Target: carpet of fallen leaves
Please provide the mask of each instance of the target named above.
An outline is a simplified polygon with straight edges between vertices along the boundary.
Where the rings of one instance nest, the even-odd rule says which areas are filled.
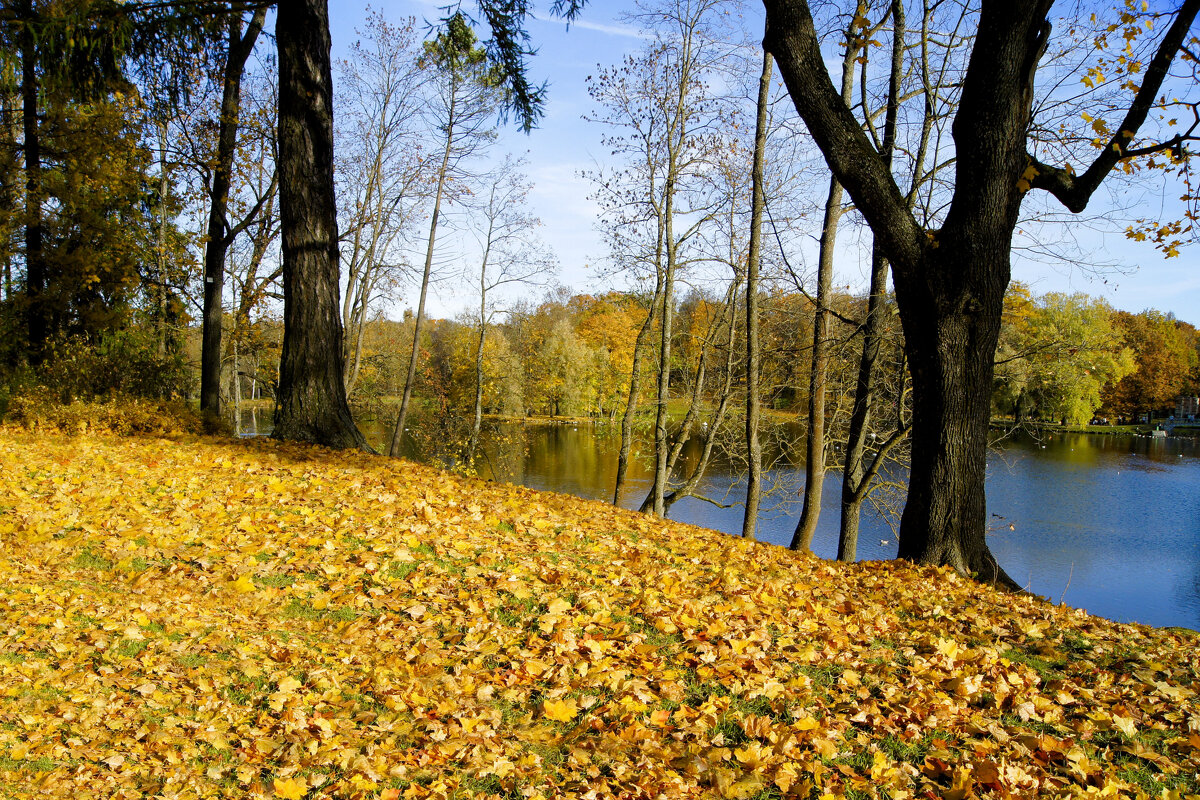
[[[1188,797],[1200,794],[1200,682],[1195,635],[1110,622],[1029,598],[1005,596],[943,571],[892,563],[841,565],[568,497],[468,479],[405,462],[266,442],[0,433],[0,798],[233,798],[751,798]]]

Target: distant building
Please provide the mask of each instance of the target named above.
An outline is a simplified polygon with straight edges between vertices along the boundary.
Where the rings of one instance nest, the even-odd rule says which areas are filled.
[[[1185,419],[1192,418],[1200,414],[1200,397],[1194,396],[1189,397],[1179,397],[1176,404],[1175,415],[1175,419]]]

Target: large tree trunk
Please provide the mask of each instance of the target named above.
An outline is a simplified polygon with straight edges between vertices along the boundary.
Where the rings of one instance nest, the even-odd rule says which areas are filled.
[[[222,301],[226,252],[231,242],[228,237],[227,209],[239,121],[241,84],[245,63],[253,49],[265,19],[265,8],[255,12],[243,36],[240,12],[229,11],[227,49],[218,130],[217,152],[209,194],[211,201],[204,261],[203,321],[201,359],[200,409],[207,425],[214,428],[220,418],[220,384],[222,360]]]
[[[333,168],[332,103],[328,12],[325,0],[297,0],[279,5],[276,28],[279,57],[279,164],[284,295],[284,333],[280,366],[279,411],[273,436],[280,439],[305,441],[338,448],[369,448],[351,416],[343,385],[343,334],[339,312],[339,273]]]
[[[32,0],[25,0],[20,9],[24,22],[20,29],[19,41],[22,73],[21,87],[26,186],[25,205],[25,246],[28,350],[30,362],[36,366],[42,362],[49,333],[46,304],[43,296],[47,281],[43,245],[42,208],[42,174],[38,104],[39,94],[36,41],[31,26],[35,17]]]
[[[1039,163],[1027,150],[1034,77],[1051,29],[1047,17],[1053,0],[986,0],[981,4],[975,43],[965,75],[953,130],[957,160],[954,192],[941,231],[925,231],[914,219],[890,173],[829,80],[811,15],[806,0],[764,0],[768,21],[767,47],[774,55],[796,106],[834,173],[841,179],[891,262],[913,378],[913,454],[908,501],[902,518],[900,556],[923,563],[944,564],[983,580],[1013,585],[989,553],[985,539],[984,473],[993,360],[1009,266],[1011,239],[1025,190],[1035,188],[1050,192],[1071,211],[1081,212],[1106,176],[1118,165],[1154,105],[1170,67],[1200,9],[1200,0],[1184,0],[1164,35],[1120,124],[1085,172]],[[1021,179],[1031,165],[1036,173],[1031,181]]]
[[[761,497],[762,454],[758,431],[761,412],[759,322],[758,301],[762,222],[765,202],[764,171],[770,85],[773,61],[771,54],[764,51],[758,95],[752,173],[751,217],[747,259],[746,320],[746,413],[745,425],[748,465],[748,475],[742,534],[744,538],[753,539]]]
[[[945,242],[927,258],[924,281],[916,282],[897,276],[897,290],[913,382],[912,462],[908,497],[901,523],[899,556],[918,562],[946,565],[987,582],[1016,586],[994,559],[986,544],[985,473],[994,352],[999,333],[1004,290],[1009,279],[1008,242],[973,237],[959,242]],[[964,262],[987,267],[971,271],[971,280],[962,280]]]

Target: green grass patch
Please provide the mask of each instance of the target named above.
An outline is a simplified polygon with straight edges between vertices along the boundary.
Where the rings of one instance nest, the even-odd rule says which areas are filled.
[[[123,639],[113,648],[113,653],[117,656],[123,658],[133,658],[139,656],[148,647],[149,643],[147,640],[131,639]]]
[[[316,609],[311,602],[293,599],[283,608],[282,617],[286,620],[305,620],[309,621],[328,620],[339,622],[348,622],[357,618],[359,613],[348,607],[342,606],[335,608],[327,607],[323,609]]]
[[[1067,659],[1059,653],[1052,656],[1035,655],[1016,648],[1011,648],[1000,654],[1005,658],[1014,663],[1024,664],[1034,670],[1043,681],[1061,679],[1063,675],[1060,669],[1066,665]]]
[[[74,559],[73,564],[78,567],[86,569],[92,569],[104,571],[110,571],[113,567],[113,562],[95,552],[89,547],[85,547]]]

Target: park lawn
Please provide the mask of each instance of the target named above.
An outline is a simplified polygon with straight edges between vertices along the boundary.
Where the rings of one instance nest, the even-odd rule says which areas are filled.
[[[947,572],[896,563],[837,564],[564,496],[468,479],[402,461],[263,441],[44,434],[6,429],[0,440],[0,798],[555,798],[715,797],[754,798],[1186,797],[1200,795],[1200,677],[1194,633],[1117,624],[1031,598],[1003,595]]]

